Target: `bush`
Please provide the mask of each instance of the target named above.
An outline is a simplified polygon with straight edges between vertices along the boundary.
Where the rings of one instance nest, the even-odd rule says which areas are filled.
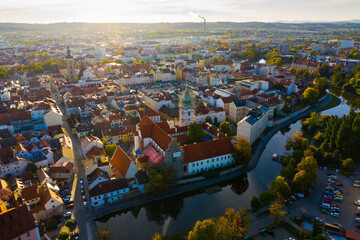
[[[250,202],[251,206],[251,208],[253,211],[259,209],[261,205],[261,203],[257,197],[255,195]]]
[[[58,223],[58,221],[56,219],[52,218],[48,220],[46,228],[47,231],[50,231],[56,228]]]
[[[259,197],[260,203],[263,205],[265,205],[271,202],[274,198],[273,194],[269,191],[264,191],[266,192],[261,193]]]
[[[69,237],[69,233],[65,232],[61,232],[59,235],[58,239],[61,240],[67,240]]]
[[[65,222],[65,226],[71,229],[73,226],[74,228],[75,222],[73,219],[70,219]]]

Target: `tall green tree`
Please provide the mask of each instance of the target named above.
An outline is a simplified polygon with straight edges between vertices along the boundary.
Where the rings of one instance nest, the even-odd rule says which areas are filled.
[[[220,123],[219,127],[220,131],[224,133],[225,134],[229,135],[231,133],[232,129],[230,123],[231,122],[224,121]]]
[[[318,102],[319,98],[319,94],[317,90],[313,88],[309,87],[304,91],[304,92],[302,96],[304,100],[307,104],[309,104],[313,106]]]
[[[274,217],[274,222],[277,224],[281,223],[280,222],[284,217],[287,213],[287,212],[283,210],[284,206],[280,201],[276,201],[272,204],[271,204],[269,208],[270,214],[271,215]]]
[[[202,127],[201,126],[201,125],[194,122],[195,123],[191,123],[188,127],[188,130],[187,135],[190,140],[194,142],[198,142],[202,141],[202,137],[206,135],[206,133]]]
[[[318,172],[318,166],[316,161],[314,157],[309,156],[304,158],[303,158],[301,162],[297,165],[296,169],[298,172],[303,170],[307,172],[307,176],[311,179],[308,179],[312,182],[314,182],[316,179]]]
[[[244,139],[241,138],[236,142],[233,155],[235,160],[238,164],[244,164],[248,163],[251,159],[252,153],[252,149],[248,141]]]
[[[244,210],[246,209],[240,208],[237,212],[232,208],[228,208],[225,212],[223,216],[220,217],[216,223],[218,236],[221,239],[239,239],[243,238],[250,227],[251,226],[250,215]]]
[[[188,239],[189,240],[217,240],[217,227],[213,220],[211,219],[206,219],[201,222],[202,221],[197,221],[193,229],[189,232]]]
[[[281,199],[285,200],[289,198],[291,198],[290,197],[292,193],[290,188],[285,178],[281,176],[277,176],[275,180],[272,182],[271,189],[272,193],[281,197]]]

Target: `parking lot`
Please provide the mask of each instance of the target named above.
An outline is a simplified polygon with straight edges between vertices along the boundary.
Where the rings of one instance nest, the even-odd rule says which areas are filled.
[[[312,215],[316,216],[322,219],[328,223],[340,223],[344,228],[352,230],[356,230],[356,224],[355,219],[357,216],[355,215],[357,206],[353,202],[360,199],[360,188],[353,187],[353,178],[337,173],[333,169],[329,170],[319,170],[317,179],[313,187],[310,195],[302,199],[295,201],[293,205],[289,207],[286,207],[286,209],[290,215],[295,215],[299,216],[303,213],[308,213]],[[319,206],[322,202],[328,180],[328,174],[333,173],[337,176],[337,182],[341,182],[344,186],[338,188],[342,190],[343,199],[342,202],[333,201],[333,204],[339,205],[340,209],[340,217],[338,218],[325,214],[320,212],[320,208]]]

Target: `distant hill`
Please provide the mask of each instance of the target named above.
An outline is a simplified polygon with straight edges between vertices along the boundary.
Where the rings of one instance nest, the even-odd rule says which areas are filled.
[[[0,23],[0,32],[34,31],[57,32],[96,32],[100,31],[105,32],[112,32],[117,31],[121,32],[142,31],[203,31],[203,23],[199,22],[193,23],[188,22],[176,23],[87,23],[76,22],[72,23],[63,23],[41,24],[2,23]],[[226,31],[249,30],[261,29],[262,30],[278,30],[301,31],[318,31],[341,30],[360,30],[360,20],[353,19],[355,20],[336,22],[308,23],[295,23],[273,22],[211,22],[207,23],[207,29],[210,31]]]

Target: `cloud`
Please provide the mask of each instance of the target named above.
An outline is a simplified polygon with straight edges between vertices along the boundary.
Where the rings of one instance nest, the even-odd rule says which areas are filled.
[[[165,21],[170,22],[199,21],[199,15],[206,17],[207,21],[274,21],[281,19],[289,21],[300,20],[304,21],[323,20],[346,20],[359,18],[360,6],[360,0],[304,0],[300,1],[296,0],[189,0],[154,0],[150,1],[142,0],[67,0],[58,1],[52,0],[38,0],[34,1],[24,0],[1,0],[0,13],[0,22],[48,22],[71,21],[108,22],[154,22]]]

